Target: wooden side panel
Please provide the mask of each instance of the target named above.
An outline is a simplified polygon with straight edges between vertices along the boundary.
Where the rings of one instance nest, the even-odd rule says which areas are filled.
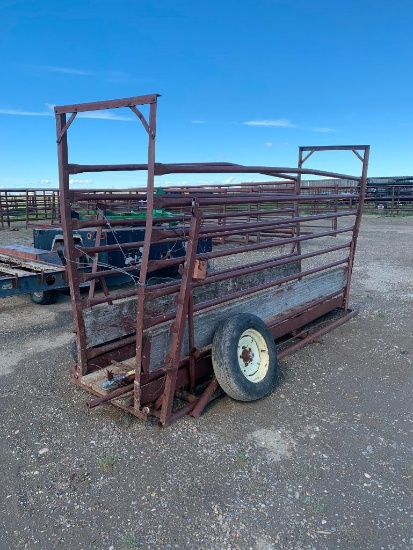
[[[211,344],[216,329],[221,322],[237,313],[252,313],[265,320],[280,315],[323,297],[343,290],[346,283],[346,267],[340,267],[282,285],[278,287],[257,292],[236,300],[228,301],[225,306],[216,306],[197,313],[194,319],[194,325],[195,347],[201,348]],[[164,363],[165,354],[169,352],[171,338],[172,336],[169,331],[170,323],[165,323],[145,332],[151,335],[152,341],[150,364],[150,371],[154,371]],[[186,326],[182,351],[183,355],[188,353],[188,328]]]
[[[91,348],[127,335],[132,334],[136,331],[136,305],[137,307],[136,296],[116,303],[112,305],[97,306],[91,310],[86,310],[83,312],[87,341],[87,347]]]
[[[93,347],[134,333],[136,329],[136,296],[116,303],[112,305],[100,305],[83,312],[87,338],[87,348]],[[292,263],[267,269],[263,269],[258,272],[234,277],[229,280],[206,284],[194,289],[194,304],[206,302],[216,298],[247,289],[253,286],[273,282],[281,278],[297,273],[299,268],[297,261]],[[145,316],[156,316],[172,312],[176,309],[174,302],[176,294],[152,300],[147,299],[145,303]],[[221,304],[221,308],[226,307]]]

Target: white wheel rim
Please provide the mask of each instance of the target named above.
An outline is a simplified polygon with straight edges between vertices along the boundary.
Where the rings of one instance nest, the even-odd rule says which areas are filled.
[[[253,329],[248,329],[243,332],[239,340],[237,350],[237,354],[239,366],[242,373],[250,382],[257,383],[263,380],[268,372],[269,364],[269,353],[267,345],[263,336],[257,331]]]

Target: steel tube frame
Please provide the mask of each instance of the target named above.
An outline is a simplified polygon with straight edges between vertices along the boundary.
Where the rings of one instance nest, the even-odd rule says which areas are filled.
[[[305,174],[312,175],[357,181],[360,178],[344,174],[311,169],[305,169],[286,167],[250,166],[235,164],[199,163],[173,163],[166,164],[156,163],[154,174],[159,176],[160,175],[194,173],[241,173],[246,174],[253,173],[257,173],[285,179],[292,174]],[[96,165],[90,165],[68,164],[68,170],[70,174],[74,174],[90,172],[123,171],[141,171],[148,170],[148,165],[144,164],[118,164]]]
[[[58,150],[59,190],[61,199],[60,204],[62,224],[67,257],[68,257],[67,268],[69,279],[71,300],[75,323],[75,327],[81,341],[85,340],[86,331],[82,311],[82,299],[80,293],[80,284],[79,275],[73,258],[76,258],[75,244],[72,235],[74,229],[71,214],[71,205],[68,199],[70,194],[69,183],[70,166],[69,161],[67,132],[75,114],[79,112],[83,112],[150,104],[150,120],[146,127],[148,134],[148,158],[147,201],[148,207],[146,241],[148,246],[142,261],[141,272],[144,284],[146,273],[146,266],[149,252],[150,234],[152,227],[153,195],[154,187],[155,142],[156,130],[156,105],[158,94],[153,94],[149,96],[138,96],[131,98],[83,104],[78,104],[55,107],[56,129]],[[83,346],[79,346],[78,353],[79,359],[77,367],[78,376],[88,373],[86,350]],[[138,300],[138,307],[143,311],[142,291]],[[69,123],[65,120],[68,112],[73,113]],[[141,346],[141,338],[137,336],[137,348]]]
[[[208,282],[216,282],[228,279],[236,275],[256,272],[261,270],[264,264],[266,268],[282,265],[304,259],[307,259],[321,255],[351,247],[351,241],[342,245],[326,248],[314,252],[301,255],[295,254],[290,254],[283,259],[278,259],[275,261],[266,260],[255,265],[251,264],[250,268],[232,268],[214,273],[214,275],[208,278]],[[279,241],[257,245],[248,245],[248,251],[264,249],[294,242],[300,242],[314,239],[326,236],[332,236],[352,231],[351,227],[326,232],[284,239]],[[153,285],[147,290],[147,294],[153,297],[158,296],[164,296],[178,291],[180,285],[171,283],[169,284]],[[245,253],[247,249],[237,250],[236,249],[223,252],[219,252],[203,253],[196,256],[202,259],[211,259],[236,254]],[[175,265],[182,262],[184,258],[176,258],[176,259],[157,261],[152,261],[152,270]],[[94,274],[84,273],[82,277],[83,281],[91,280],[106,275],[118,274],[118,270],[108,270]],[[111,295],[111,299],[124,298],[136,294],[136,289],[129,292],[123,292]],[[88,300],[88,305],[96,305],[107,301],[107,297],[104,297],[92,300]],[[304,271],[300,273],[300,277],[305,276],[308,272]],[[136,270],[136,267],[132,268],[125,268],[125,271]],[[195,288],[201,284],[193,282],[193,287]],[[323,265],[319,270],[325,269]],[[157,291],[158,286],[162,289]]]
[[[238,234],[243,234],[257,230],[273,229],[275,224],[274,220],[266,220],[262,222],[247,223],[249,227],[245,228],[245,224],[229,224],[213,226],[209,226],[206,228],[200,228],[199,234],[201,239],[213,238],[219,236],[233,235],[235,231]],[[301,217],[287,218],[275,221],[277,226],[290,225],[301,222],[323,220],[328,220],[338,217],[355,216],[355,211],[344,211],[346,212]],[[189,229],[177,227],[176,229],[172,230],[167,229],[162,231],[156,230],[152,232],[158,235],[164,234],[163,238],[156,239],[155,244],[168,243],[176,241],[178,236],[186,238],[189,232]],[[86,246],[76,245],[76,249],[81,254],[90,254],[98,252],[119,250],[119,244],[105,245],[90,247]],[[126,250],[139,247],[144,246],[145,241],[135,241],[128,243],[122,244],[122,249]]]
[[[208,308],[225,306],[228,301],[245,297],[249,294],[284,284],[342,266],[347,266],[346,285],[334,293],[268,322],[272,326],[282,322],[282,331],[294,326],[299,315],[310,318],[340,304],[347,308],[351,274],[365,191],[369,146],[303,147],[299,149],[298,168],[248,166],[226,163],[173,163],[163,164],[155,162],[156,110],[158,93],[144,96],[84,104],[67,105],[55,108],[58,146],[60,201],[72,305],[79,345],[79,359],[74,375],[79,384],[98,365],[104,366],[105,359],[121,357],[133,349],[134,373],[124,388],[107,398],[98,397],[99,403],[127,394],[132,398],[132,406],[121,406],[141,418],[146,418],[148,404],[164,425],[188,413],[199,415],[208,401],[217,394],[217,380],[211,379],[201,398],[193,393],[198,380],[212,372],[206,363],[205,351],[195,349],[194,328],[196,314]],[[69,162],[67,134],[78,113],[114,108],[129,108],[140,121],[148,136],[147,164],[78,165]],[[260,173],[284,180],[256,188],[241,185],[235,192],[218,186],[208,189],[189,189],[178,194],[155,194],[154,176],[170,173]],[[87,332],[83,312],[101,304],[115,304],[120,299],[136,296],[136,324],[133,334],[126,334],[115,341],[105,341],[95,347],[88,347]],[[134,195],[126,194],[76,192],[69,190],[69,174],[100,171],[140,170],[147,171],[147,189]],[[138,286],[132,290],[109,292],[105,280],[119,271],[111,268],[97,271],[99,253],[120,250],[126,251],[142,247],[140,265],[125,266],[124,272],[129,273],[139,269]],[[261,271],[311,259],[317,259],[318,264],[296,272],[277,276],[275,281],[261,282],[257,279],[246,288],[194,302],[193,291],[205,285],[223,283],[239,276],[253,277]],[[109,203],[137,204],[146,211],[145,220],[114,220],[79,221],[71,219],[71,202],[91,204],[94,200],[103,211]],[[249,260],[245,266],[221,269],[200,280],[193,279],[196,262],[232,255],[276,248],[289,243],[294,247],[292,253],[258,261]],[[360,183],[356,209],[337,209],[338,201],[347,199],[349,195],[338,192],[320,195],[301,192],[301,174],[341,178]],[[316,151],[349,150],[359,158],[363,165],[361,177],[304,168],[304,164]],[[106,225],[111,232],[117,227],[141,227],[144,231],[144,240],[114,245],[76,246],[72,237],[73,231],[94,227],[100,237]],[[144,331],[166,321],[170,324],[170,348],[162,367],[150,374],[148,358],[151,346],[150,339],[144,340]],[[150,286],[146,285],[147,274],[156,269],[174,266],[180,264],[181,281]],[[177,241],[185,244],[186,252],[184,257],[149,260],[149,252],[152,245],[172,246]],[[225,241],[234,238],[241,239],[239,248],[196,253],[199,239]],[[162,313],[145,314],[146,301],[175,295],[174,306]],[[311,205],[312,200],[333,212],[301,215],[301,205]],[[352,231],[351,239],[332,246],[323,245],[322,239],[342,235]],[[86,254],[92,258],[93,273],[79,272],[79,258]],[[309,224],[331,222],[336,225],[332,230],[308,231]],[[154,218],[154,208],[172,208],[172,216]],[[89,297],[84,300],[80,294],[80,282],[91,281]],[[301,244],[308,241],[319,243],[317,249],[302,254]],[[104,284],[105,296],[95,295],[95,282],[98,278]],[[188,324],[190,350],[182,350],[184,331]],[[182,408],[173,411],[173,400],[176,395],[187,402]],[[337,227],[338,220],[354,216],[353,226]],[[327,255],[346,250],[350,252],[341,259],[329,259]],[[162,228],[155,225],[173,221],[181,224],[173,228]],[[149,110],[148,121],[138,108],[145,104]],[[190,392],[183,391],[183,386],[189,383]],[[291,186],[287,189],[278,187],[276,183]]]
[[[361,217],[365,199],[367,183],[367,172],[369,159],[370,147],[362,145],[356,146],[308,146],[299,148],[299,167],[301,167],[304,163],[314,152],[330,150],[345,150],[352,151],[362,163],[362,171],[360,181],[360,186],[357,209],[357,212],[349,256],[349,266],[347,276],[347,281],[344,302],[344,306],[346,310],[348,309],[350,288],[350,285],[358,236],[361,222]],[[308,152],[307,156],[303,157],[303,152]]]

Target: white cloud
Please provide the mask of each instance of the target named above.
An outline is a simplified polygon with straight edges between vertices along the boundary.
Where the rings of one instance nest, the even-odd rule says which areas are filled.
[[[266,142],[264,145],[267,147],[271,148],[273,145],[273,143],[271,142]]]
[[[277,119],[273,120],[255,120],[244,122],[243,124],[252,126],[275,127],[296,127],[296,125],[291,123],[288,119]]]
[[[228,178],[223,182],[226,184],[227,184],[231,183],[234,179],[234,177],[230,177]]]
[[[293,123],[288,119],[264,119],[262,120],[253,120],[242,123],[250,126],[273,127],[296,128],[304,128],[301,126]],[[335,132],[335,130],[331,128],[327,127],[308,127],[307,130],[314,132],[326,133]],[[269,141],[264,145],[271,147],[272,145]]]
[[[194,124],[205,124],[205,121],[201,120],[192,120],[191,123]]]
[[[45,72],[62,74],[66,75],[83,76],[102,77],[107,80],[111,82],[125,82],[130,80],[130,76],[126,73],[118,71],[98,71],[86,69],[80,69],[71,67],[43,65],[30,65],[25,67],[31,70]]]
[[[43,179],[39,181],[39,184],[52,184],[53,182],[51,180],[47,179]]]
[[[93,183],[93,179],[70,179],[69,182],[71,184],[89,184]]]
[[[42,67],[37,67],[39,68],[46,71],[66,74],[83,75],[92,75],[93,73],[94,72],[71,68],[54,66],[40,66]]]
[[[327,127],[313,127],[309,129],[314,132],[319,132],[324,133],[335,132],[335,130]]]
[[[0,114],[10,115],[25,116],[50,116],[53,114],[49,111],[41,111],[37,112],[33,111],[27,111],[19,109],[5,109],[0,108]]]
[[[95,111],[80,113],[77,115],[79,118],[100,119],[111,120],[134,121],[135,119],[131,117],[124,116],[115,114],[108,111]]]
[[[94,111],[88,112],[78,113],[77,117],[80,118],[99,119],[110,120],[131,121],[135,121],[135,118],[116,114],[106,110],[101,111]],[[14,109],[0,108],[0,114],[20,116],[53,116],[55,104],[45,103],[48,110],[44,111],[27,111],[20,109]]]

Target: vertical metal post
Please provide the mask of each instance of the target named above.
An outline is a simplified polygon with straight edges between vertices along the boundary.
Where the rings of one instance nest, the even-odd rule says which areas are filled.
[[[338,223],[337,216],[333,218],[332,223],[332,227],[335,231],[337,229],[338,225]],[[336,185],[335,183],[334,192],[335,194],[339,194],[339,187],[338,182]],[[336,214],[338,210],[338,199],[336,199],[334,203],[335,209]]]
[[[52,226],[53,225],[56,218],[56,213],[57,209],[59,206],[59,193],[57,190],[57,194],[54,190],[52,191],[51,206],[50,222]]]
[[[26,217],[26,228],[28,227],[29,223],[29,194],[28,190],[26,190],[25,195],[25,199],[26,203],[25,207],[26,213],[25,211]],[[37,219],[37,204],[35,204],[36,214],[36,221]],[[36,193],[36,192],[37,191],[33,192]]]
[[[71,216],[71,206],[69,194],[68,148],[66,122],[66,113],[56,114],[56,124],[58,155],[59,177],[60,211],[63,233],[65,251],[65,255],[67,262],[66,266],[69,276],[70,292],[73,315],[77,333],[78,353],[78,363],[77,368],[78,374],[84,375],[87,374],[87,363],[86,350],[84,345],[86,341],[86,335],[82,309],[78,275],[73,237],[73,228]]]
[[[353,234],[350,246],[348,266],[346,286],[343,302],[343,306],[346,311],[348,309],[350,289],[350,285],[353,267],[357,241],[360,228],[362,212],[363,210],[367,184],[367,173],[369,158],[370,146],[364,146],[364,154],[361,158],[363,164],[361,177],[359,198],[357,211]],[[358,155],[360,159],[360,155]]]
[[[143,325],[144,315],[145,287],[150,248],[152,236],[153,220],[154,194],[155,158],[156,118],[156,97],[150,105],[148,136],[149,134],[148,153],[147,195],[147,205],[145,231],[144,243],[140,271],[137,302],[137,319],[136,342],[136,361],[134,385],[134,407],[137,411],[140,407],[140,381],[142,362],[143,340]]]
[[[6,217],[7,225],[10,229],[10,208],[8,191],[6,189],[5,193],[5,197],[6,213]]]
[[[196,375],[195,372],[195,357],[194,355],[196,351],[195,344],[194,321],[194,302],[193,298],[192,287],[191,290],[188,301],[188,332],[189,354],[189,374],[190,386],[189,390],[192,394],[195,390]]]
[[[176,318],[171,327],[172,337],[164,391],[160,419],[163,426],[168,422],[168,418],[171,413],[180,357],[189,302],[192,291],[191,284],[195,263],[200,224],[201,224],[201,213],[197,204],[195,203],[192,210],[192,214],[191,225],[188,238],[187,249],[180,288],[176,303],[177,307]]]
[[[47,191],[43,190],[43,203],[44,215],[44,219],[47,219],[47,208],[48,206],[47,201],[47,197],[46,192]]]
[[[295,181],[294,182],[294,194],[299,195],[301,191],[301,175],[302,174],[298,173]],[[293,246],[291,252],[295,250],[298,255],[301,255],[301,241],[297,241]],[[299,202],[294,200],[293,212],[294,210],[294,217],[297,218],[299,217]],[[298,167],[301,170],[304,162],[302,154],[302,150],[300,146],[299,150]],[[299,237],[301,228],[298,220],[295,225],[295,233],[293,236]],[[301,272],[301,260],[299,260],[299,269]]]

